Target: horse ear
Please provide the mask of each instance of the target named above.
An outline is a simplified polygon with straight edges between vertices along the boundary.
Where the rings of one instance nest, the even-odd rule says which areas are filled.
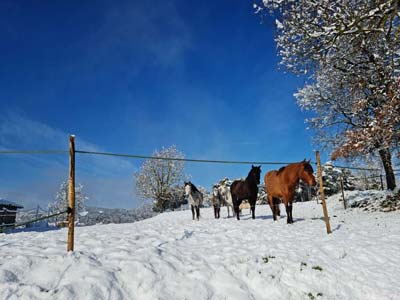
[[[311,158],[306,162],[311,163]]]
[[[252,165],[252,168],[254,168],[254,165]]]

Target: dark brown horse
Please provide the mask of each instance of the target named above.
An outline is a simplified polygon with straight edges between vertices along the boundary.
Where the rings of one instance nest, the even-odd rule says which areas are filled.
[[[309,161],[303,160],[302,162],[290,164],[277,170],[279,171],[274,170],[267,173],[264,178],[265,186],[265,191],[267,192],[269,205],[272,211],[274,220],[278,219],[276,215],[280,216],[279,204],[281,198],[285,206],[287,215],[287,223],[293,223],[292,210],[295,188],[300,179],[307,184],[313,186],[317,184],[313,173],[313,169]]]
[[[231,192],[234,209],[238,220],[240,220],[239,211],[239,206],[243,200],[248,199],[252,213],[252,218],[255,219],[255,208],[258,192],[258,185],[260,181],[261,166],[252,166],[252,167],[248,175],[245,180],[237,180],[233,182],[230,188]]]

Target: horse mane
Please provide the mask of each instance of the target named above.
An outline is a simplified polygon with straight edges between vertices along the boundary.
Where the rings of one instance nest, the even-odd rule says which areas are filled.
[[[302,164],[304,166],[304,170],[308,172],[313,173],[314,171],[311,165],[308,161],[302,161],[298,163],[293,163],[286,166],[281,167],[277,172],[276,175],[278,175],[283,172],[286,168],[292,165],[297,165]]]
[[[194,193],[198,192],[201,193],[193,183],[190,183],[192,187],[192,192]]]
[[[314,171],[310,163],[308,162],[303,162],[304,168],[304,170],[308,172],[313,173]]]
[[[281,172],[285,170],[286,166],[281,167],[277,172],[277,175],[281,173]]]
[[[259,174],[260,176],[261,170],[261,166],[252,166],[252,167],[244,181],[247,182],[252,182],[253,180],[258,180],[259,182]],[[250,176],[254,174],[256,176],[258,176],[258,178],[256,179],[252,176]]]

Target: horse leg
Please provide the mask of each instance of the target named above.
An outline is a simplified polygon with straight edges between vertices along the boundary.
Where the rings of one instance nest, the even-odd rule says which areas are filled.
[[[214,210],[214,214],[216,220],[217,218],[217,209],[216,205],[213,206]]]
[[[290,224],[291,223],[290,214],[290,204],[287,202],[285,202],[285,205],[287,217],[287,224]]]
[[[218,220],[220,217],[220,207],[218,207],[217,210]]]
[[[272,212],[274,221],[276,221],[277,220],[275,211],[274,198],[272,196],[268,195],[268,202]]]
[[[285,205],[287,217],[287,223],[289,224],[293,223],[292,214],[292,203],[288,198],[285,197],[284,196],[283,201]]]
[[[239,204],[238,202],[240,201],[236,200],[233,200],[234,209],[235,215],[236,213],[237,220],[240,220],[239,209]]]
[[[249,201],[250,205],[250,207],[252,214],[252,219],[255,219],[255,211],[256,199],[252,201]]]
[[[288,223],[293,223],[292,211],[293,207],[294,192],[289,192],[286,199],[285,198],[285,203],[287,204],[289,212],[288,213]]]
[[[198,206],[200,205],[196,206],[197,220],[199,220],[200,216],[200,206]]]
[[[275,209],[277,216],[281,217],[280,216],[280,206],[279,208],[280,204],[280,199],[278,198],[274,198],[274,203]]]
[[[293,204],[294,203],[290,202],[289,203],[290,207],[289,205],[290,217],[291,223],[294,223],[292,214]]]
[[[195,218],[195,212],[194,207],[195,206],[191,205],[192,216],[192,220],[196,219]]]

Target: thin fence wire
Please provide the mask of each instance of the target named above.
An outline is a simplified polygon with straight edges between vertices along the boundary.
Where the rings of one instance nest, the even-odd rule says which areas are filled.
[[[197,162],[198,163],[209,163],[232,164],[248,164],[271,165],[283,165],[292,163],[294,162],[272,162],[250,161],[239,161],[219,160],[199,159],[179,158],[163,157],[159,157],[139,155],[125,154],[121,154],[105,152],[98,152],[88,151],[76,150],[75,153],[85,154],[100,155],[107,156],[122,157],[140,159],[166,160],[171,161]]]
[[[70,151],[62,150],[0,150],[0,154],[68,154],[69,152]]]
[[[0,225],[0,232],[4,232],[7,230],[13,229],[33,223],[43,220],[47,219],[60,215],[67,213],[71,210],[69,209],[67,209],[67,210],[49,215],[48,215],[31,220],[25,222],[10,224],[6,224]]]
[[[142,155],[128,154],[115,153],[107,152],[100,152],[80,150],[76,150],[75,153],[93,155],[98,155],[139,159],[165,160],[172,161],[179,161],[201,163],[208,163],[231,164],[248,164],[271,165],[285,165],[290,164],[295,162],[276,162],[254,161],[245,161],[223,160],[201,159],[180,158],[162,157],[158,157]],[[0,150],[0,154],[67,154],[70,152],[67,150]],[[372,168],[354,167],[349,167],[345,166],[335,165],[334,167],[342,169],[358,170],[371,171],[381,171],[381,169]],[[395,169],[394,172],[400,172],[400,169]],[[310,161],[310,163],[316,165],[316,162]]]
[[[359,180],[374,179],[382,177],[379,175],[376,176],[363,177],[355,176],[349,176],[352,178],[350,179]]]

